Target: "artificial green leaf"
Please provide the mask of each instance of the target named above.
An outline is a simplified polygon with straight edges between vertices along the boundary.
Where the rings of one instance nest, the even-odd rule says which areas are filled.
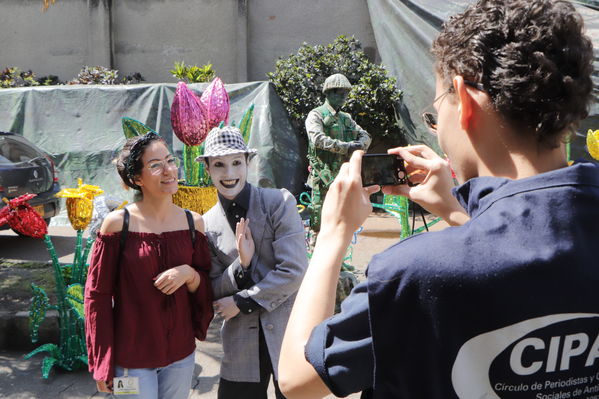
[[[75,312],[80,320],[84,320],[84,285],[77,283],[71,285],[67,287],[66,294],[66,299],[67,301]]]
[[[82,356],[78,356],[77,359],[82,363],[87,366],[88,364],[88,356],[86,355],[80,355]]]
[[[59,347],[55,344],[51,343],[47,343],[40,346],[24,356],[24,359],[28,359],[35,355],[39,353],[46,352],[47,352],[52,356],[58,358],[60,357],[60,352]]]
[[[42,375],[44,379],[47,379],[52,368],[59,360],[59,359],[52,357],[46,357],[43,359],[42,366]]]
[[[242,134],[243,138],[246,143],[249,143],[250,136],[253,118],[254,104],[252,103],[244,113],[240,122],[239,127]]]
[[[33,293],[30,306],[29,315],[29,329],[31,340],[34,344],[38,339],[39,327],[45,318],[46,311],[50,306],[48,296],[44,290],[33,283],[31,283]]]
[[[122,127],[124,134],[127,139],[130,138],[142,135],[144,135],[149,132],[157,133],[152,129],[141,122],[129,117],[122,117]]]

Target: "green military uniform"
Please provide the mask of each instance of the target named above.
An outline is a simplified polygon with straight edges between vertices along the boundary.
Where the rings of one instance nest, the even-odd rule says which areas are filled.
[[[318,232],[320,228],[320,218],[323,201],[330,185],[338,173],[342,163],[349,160],[348,150],[351,142],[359,142],[363,150],[367,150],[371,142],[371,137],[352,118],[349,114],[341,111],[337,112],[326,102],[322,105],[312,110],[306,120],[306,129],[309,140],[308,157],[310,168],[309,184],[312,188],[312,206],[311,229]]]

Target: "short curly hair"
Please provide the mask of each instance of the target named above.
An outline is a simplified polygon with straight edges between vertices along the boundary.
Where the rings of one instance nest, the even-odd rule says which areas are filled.
[[[163,138],[155,133],[151,132],[144,135],[130,138],[126,141],[116,161],[117,170],[124,184],[128,187],[141,191],[141,189],[134,181],[136,177],[140,175],[143,167],[141,159],[147,147],[154,141],[160,141],[166,144]]]
[[[449,82],[455,75],[461,75],[467,80],[480,83],[491,98],[495,108],[513,128],[534,132],[538,142],[556,148],[565,132],[571,132],[588,113],[592,97],[592,72],[593,48],[591,40],[584,34],[584,25],[582,17],[568,1],[554,0],[481,0],[446,22],[438,38],[433,42],[432,52],[436,59],[436,68],[441,78]]]

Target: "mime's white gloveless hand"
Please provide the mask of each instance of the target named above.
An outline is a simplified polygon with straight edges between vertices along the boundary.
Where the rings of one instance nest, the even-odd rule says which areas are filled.
[[[251,260],[255,252],[255,246],[249,225],[250,220],[248,219],[242,218],[236,225],[236,245],[239,255],[241,264],[243,268],[247,268],[250,266]]]

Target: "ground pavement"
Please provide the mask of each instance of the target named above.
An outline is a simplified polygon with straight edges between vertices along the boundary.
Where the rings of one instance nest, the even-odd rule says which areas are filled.
[[[43,353],[28,360],[22,359],[27,350],[16,351],[10,350],[0,350],[0,398],[19,399],[42,398],[71,399],[104,398],[106,394],[98,393],[90,376],[85,370],[65,372],[55,368],[49,379],[45,380],[41,377],[40,367]],[[367,264],[372,256],[398,241],[400,230],[398,220],[386,214],[373,213],[366,221],[354,247],[352,260],[361,280]],[[216,398],[219,376],[219,363],[222,356],[222,347],[219,341],[219,329],[222,319],[215,319],[211,324],[206,341],[198,343],[195,355],[196,364],[194,384],[190,398],[197,399],[209,399]],[[0,258],[9,260],[28,261],[47,261],[48,257],[45,247],[41,241],[34,242],[27,238],[23,239],[15,237],[10,231],[0,231]],[[72,250],[74,246],[74,231],[69,227],[51,227],[50,232],[57,247],[57,252],[61,262],[72,262]],[[430,228],[436,230],[446,227],[442,222]],[[347,398],[356,399],[361,395],[355,394]],[[270,397],[275,397],[271,387]],[[417,221],[417,227],[422,224]]]

